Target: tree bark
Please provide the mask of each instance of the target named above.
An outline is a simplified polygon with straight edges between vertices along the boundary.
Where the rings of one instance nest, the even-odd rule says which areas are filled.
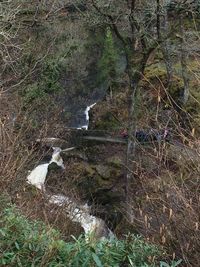
[[[135,54],[130,55],[128,59],[128,65],[127,72],[129,79],[128,103],[129,116],[128,129],[128,141],[126,155],[126,182],[125,189],[126,199],[127,211],[127,215],[130,221],[132,222],[134,218],[134,215],[131,208],[129,209],[131,205],[131,183],[134,178],[133,172],[131,171],[132,165],[132,159],[135,157],[136,139],[135,135],[136,131],[137,119],[135,107],[136,102],[136,98],[138,91],[139,84],[143,76],[147,61],[152,52],[154,51],[155,47],[150,47],[147,51],[143,51],[143,56],[139,64],[139,66],[138,63],[134,63]],[[136,69],[133,69],[133,66],[138,66]],[[145,49],[146,45],[144,48]]]
[[[181,33],[180,41],[180,45],[181,61],[182,75],[184,86],[183,91],[182,102],[184,106],[187,102],[189,98],[189,77],[187,69],[187,52],[184,48],[185,43],[184,32],[184,28],[181,14],[179,19],[180,35]]]
[[[161,49],[163,56],[166,68],[167,74],[167,82],[166,87],[167,89],[171,87],[170,86],[172,81],[173,70],[171,58],[170,53],[170,46],[169,39],[166,39],[161,45]],[[165,7],[163,7],[163,15],[162,32],[165,32],[163,33],[168,34],[169,32],[169,24],[168,19],[167,8]]]

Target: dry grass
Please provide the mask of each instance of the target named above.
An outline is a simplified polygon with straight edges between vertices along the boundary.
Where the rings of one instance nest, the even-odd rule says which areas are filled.
[[[199,183],[200,175],[199,168],[200,152],[193,137],[194,141],[185,146],[179,143],[172,145],[168,144],[156,145],[153,147],[140,147],[136,153],[136,157],[133,161],[133,177],[131,186],[131,200],[129,210],[134,216],[132,219],[134,229],[145,236],[148,240],[158,243],[168,251],[171,258],[180,258],[184,260],[186,266],[198,266],[199,262],[200,244],[200,231],[199,227],[200,201],[199,195],[200,191]]]
[[[185,260],[182,266],[199,266],[200,244],[200,196],[200,188],[199,184],[200,178],[200,153],[198,125],[194,123],[194,117],[183,109],[177,107],[171,100],[161,80],[159,90],[154,84],[150,84],[156,89],[151,99],[148,94],[142,91],[141,93],[141,111],[137,123],[138,129],[148,128],[161,129],[165,127],[171,129],[172,138],[173,144],[166,143],[143,145],[139,144],[132,160],[132,181],[129,187],[131,193],[129,206],[127,208],[127,203],[121,203],[121,210],[124,215],[128,213],[127,220],[123,219],[119,225],[117,225],[116,232],[118,236],[123,236],[124,232],[132,231],[145,236],[147,240],[154,242],[165,248],[168,253],[169,258]],[[123,92],[116,95],[113,100],[112,107],[110,107],[110,102],[102,103],[95,107],[94,124],[103,117],[105,112],[113,113],[119,120],[119,128],[126,129],[127,116],[126,99],[126,91],[123,87]],[[121,188],[124,184],[124,181],[120,181]],[[111,148],[110,153],[116,153]],[[121,157],[125,159],[125,154]],[[142,103],[146,103],[142,107]]]
[[[48,122],[44,120],[42,121],[41,128],[35,128],[30,119],[32,110],[28,110],[25,112],[20,108],[21,106],[19,99],[11,101],[8,96],[3,95],[0,100],[0,104],[2,108],[0,116],[0,182],[1,192],[9,195],[13,203],[15,203],[26,216],[32,219],[38,219],[42,220],[46,223],[59,228],[64,237],[69,239],[71,234],[78,235],[82,232],[79,226],[70,222],[66,215],[61,208],[56,208],[48,204],[48,202],[40,192],[26,183],[26,178],[29,170],[33,169],[44,157],[51,156],[51,151],[49,147],[39,145],[34,141],[38,138],[42,138],[48,136],[56,137],[60,135],[61,127],[57,127],[57,133],[54,128],[59,124],[57,109],[53,115],[53,110],[50,114],[52,115]],[[58,191],[60,180],[64,174],[59,170],[52,172],[51,176]],[[66,185],[64,193],[69,194],[70,190],[70,187]],[[11,114],[14,114],[14,120]],[[55,125],[52,128],[51,125]],[[45,113],[43,115],[45,118]]]

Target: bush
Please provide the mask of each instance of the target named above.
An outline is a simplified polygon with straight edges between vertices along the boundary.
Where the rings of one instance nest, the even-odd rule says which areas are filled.
[[[62,72],[64,69],[61,62],[62,58],[60,58],[60,62],[58,59],[50,59],[43,63],[40,76],[37,82],[32,83],[26,86],[26,88],[22,91],[22,95],[24,100],[25,105],[28,105],[37,100],[42,100],[52,94],[56,94],[62,90],[62,87],[60,83],[60,76]]]
[[[98,64],[99,72],[99,81],[101,82],[107,80],[110,82],[114,82],[117,76],[116,63],[117,65],[118,54],[116,49],[114,43],[113,37],[110,28],[107,28],[106,31],[105,35],[104,46],[101,59],[100,59]]]
[[[27,218],[21,215],[17,209],[11,206],[2,211],[0,225],[1,226],[0,235],[1,242],[0,247],[1,254],[0,261],[0,266],[66,266],[79,267],[84,266],[89,267],[96,266],[100,267],[101,266],[109,267],[116,266],[156,266],[155,259],[160,253],[159,249],[155,246],[144,242],[140,237],[136,237],[132,235],[128,235],[124,240],[120,240],[114,239],[110,241],[106,240],[103,240],[90,243],[81,235],[77,240],[75,237],[73,242],[65,242],[61,240],[59,232],[46,226],[42,223],[37,221],[29,222]]]
[[[32,103],[34,100],[39,99],[40,99],[45,96],[45,92],[42,90],[38,84],[39,83],[34,83],[28,86],[27,87],[24,93],[23,92],[24,102],[26,104]]]

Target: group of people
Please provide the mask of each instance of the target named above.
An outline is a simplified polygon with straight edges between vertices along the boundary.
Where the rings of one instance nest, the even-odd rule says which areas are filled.
[[[151,129],[149,130],[136,130],[136,132],[132,134],[137,140],[139,142],[143,143],[157,141],[157,142],[162,141],[168,141],[170,140],[170,136],[169,131],[168,129],[156,130]],[[121,133],[121,137],[124,138],[128,138],[129,136],[128,132],[127,130],[123,130]]]

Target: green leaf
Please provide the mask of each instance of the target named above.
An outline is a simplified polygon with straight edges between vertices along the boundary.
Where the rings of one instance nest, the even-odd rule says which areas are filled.
[[[16,241],[15,243],[15,247],[17,248],[18,251],[20,249],[19,245]]]
[[[170,267],[170,265],[168,263],[161,261],[160,262],[160,267]]]
[[[0,229],[0,234],[5,237],[6,236],[6,232],[2,229]]]
[[[134,264],[130,257],[128,255],[128,259],[131,267],[132,265],[134,267]]]
[[[98,267],[103,267],[103,266],[98,256],[94,253],[92,253],[92,256],[94,260]]]
[[[182,259],[179,260],[175,262],[172,262],[172,267],[175,267],[179,265],[182,261]]]

